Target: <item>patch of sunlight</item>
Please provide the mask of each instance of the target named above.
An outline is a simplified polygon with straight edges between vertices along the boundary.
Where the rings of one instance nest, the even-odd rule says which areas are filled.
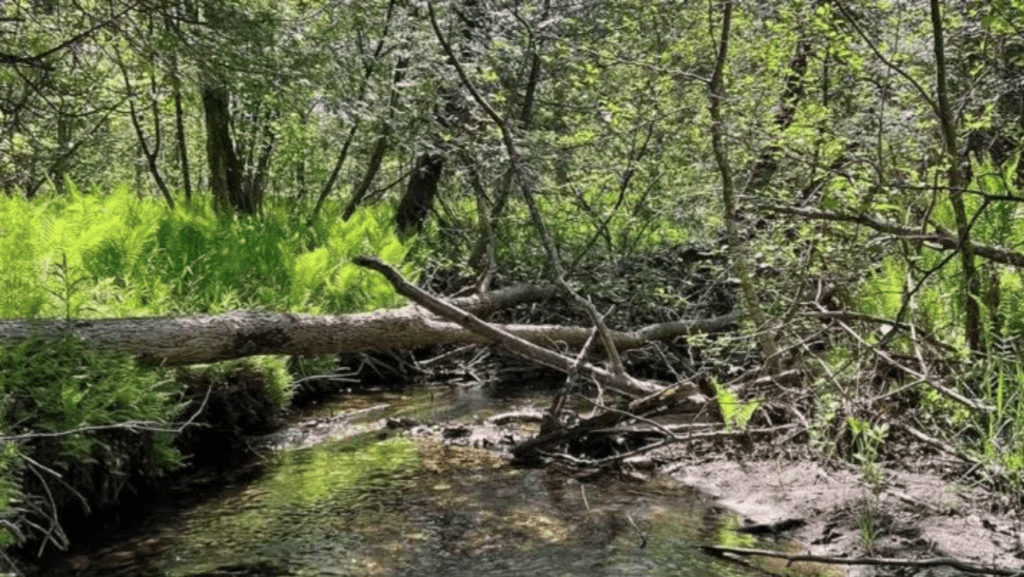
[[[506,520],[508,526],[514,528],[519,532],[526,535],[533,540],[548,543],[556,543],[566,541],[573,529],[561,520],[532,511],[514,511]]]

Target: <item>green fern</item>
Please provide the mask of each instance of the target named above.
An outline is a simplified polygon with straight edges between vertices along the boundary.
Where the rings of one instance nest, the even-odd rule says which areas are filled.
[[[732,429],[744,430],[752,417],[762,403],[758,400],[753,400],[744,402],[739,399],[734,392],[725,387],[721,386],[715,381],[714,386],[716,393],[716,399],[722,416],[727,428]]]
[[[157,199],[140,199],[125,185],[106,195],[99,190],[84,194],[72,185],[67,196],[26,201],[18,197],[0,197],[0,260],[4,268],[0,280],[0,317],[65,317],[68,304],[47,291],[53,289],[52,264],[61,262],[76,280],[75,316],[139,316],[221,312],[235,308],[344,313],[394,305],[402,301],[380,276],[347,264],[358,254],[376,254],[412,275],[409,265],[402,266],[409,249],[393,232],[391,210],[381,207],[365,207],[345,223],[330,211],[310,230],[297,218],[291,206],[268,201],[263,216],[246,219],[219,216],[204,202],[169,210]]]

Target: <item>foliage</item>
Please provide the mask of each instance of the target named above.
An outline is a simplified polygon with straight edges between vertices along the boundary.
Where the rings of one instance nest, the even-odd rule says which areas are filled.
[[[718,3],[434,1],[438,20],[479,94],[508,125],[522,158],[509,159],[503,136],[438,49],[421,2],[368,1],[335,6],[304,2],[121,3],[9,2],[0,6],[0,308],[0,317],[82,317],[211,313],[245,307],[338,314],[399,303],[384,279],[348,264],[354,254],[368,253],[454,280],[444,289],[461,290],[481,274],[482,239],[491,243],[497,283],[545,278],[547,260],[520,191],[533,190],[570,278],[617,327],[737,312],[737,278],[745,287],[746,317],[724,335],[690,336],[670,345],[679,378],[728,381],[778,363],[806,377],[812,396],[782,387],[764,411],[808,423],[817,447],[860,460],[868,474],[882,452],[885,420],[906,421],[1011,475],[1019,471],[1022,376],[1016,356],[1024,341],[1024,221],[1021,217],[1024,49],[1020,41],[1024,10],[1018,0],[923,5],[873,0],[735,3],[715,122],[707,98],[720,43]],[[442,158],[442,176],[424,228],[414,242],[395,236],[392,209],[408,191],[411,170],[425,154]],[[214,214],[209,197],[211,150],[236,155],[245,191],[266,194],[262,213],[245,217]],[[227,93],[230,144],[211,139],[204,96],[213,85]],[[741,428],[760,408],[721,385],[718,398],[728,422]],[[725,222],[722,194],[726,171],[736,183],[736,208]],[[951,400],[928,384],[946,384],[992,413]],[[177,203],[152,201],[163,178]],[[350,218],[340,218],[348,200],[362,207]],[[723,239],[725,224],[735,224],[737,234]],[[725,144],[712,151],[712,128]],[[980,339],[971,316],[981,310]]]
[[[739,399],[735,393],[715,382],[716,400],[723,419],[727,427],[731,429],[734,428],[741,431],[745,429],[748,423],[761,404],[759,400],[754,400],[743,402]]]
[[[344,314],[398,303],[387,281],[348,262],[357,254],[372,253],[398,265],[406,255],[406,246],[384,227],[390,213],[383,207],[362,210],[348,221],[326,222],[305,233],[296,228],[293,214],[284,206],[268,206],[263,217],[248,219],[217,217],[210,207],[194,205],[170,212],[153,200],[140,200],[123,188],[109,195],[72,192],[68,196],[31,202],[15,197],[0,197],[0,216],[6,224],[0,236],[0,261],[4,261],[0,317],[108,317],[223,312],[241,307]],[[62,298],[55,294],[73,287],[73,291]]]
[[[267,399],[279,410],[287,409],[292,393],[292,377],[288,369],[288,361],[282,357],[269,355],[260,355],[205,365],[195,365],[179,369],[178,381],[187,383],[197,381],[219,387],[258,387],[258,397]]]
[[[886,424],[877,425],[853,416],[847,416],[847,424],[853,438],[854,452],[854,459],[860,464],[862,473],[866,481],[879,492],[882,487],[883,474],[878,464],[879,453],[889,430]]]
[[[34,537],[62,546],[60,528],[56,524],[56,508],[78,503],[87,508],[89,503],[78,501],[86,493],[95,504],[116,502],[121,491],[130,484],[175,468],[181,457],[171,445],[173,435],[169,426],[180,410],[178,389],[162,370],[139,368],[127,357],[98,352],[69,337],[57,342],[27,341],[16,346],[0,348],[0,396],[3,400],[4,446],[2,461],[3,517],[12,523],[5,531],[18,531],[19,540],[34,531],[42,531]]]

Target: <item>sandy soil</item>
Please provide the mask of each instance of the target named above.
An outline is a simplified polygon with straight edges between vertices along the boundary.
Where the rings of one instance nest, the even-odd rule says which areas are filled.
[[[797,542],[810,554],[847,557],[866,556],[907,559],[950,557],[971,563],[992,565],[1011,570],[1024,570],[1024,543],[1021,532],[1021,518],[1016,514],[997,511],[991,495],[942,478],[936,474],[889,469],[884,470],[884,488],[878,496],[871,515],[867,514],[872,502],[872,490],[855,468],[830,471],[811,461],[788,462],[768,461],[707,460],[673,465],[672,479],[683,484],[696,487],[712,495],[720,505],[741,515],[749,525],[774,525],[798,519],[803,525],[783,533],[785,537]],[[946,567],[921,569],[849,566],[846,575],[964,575],[969,574]],[[861,522],[873,518],[876,537],[869,551],[862,539]]]

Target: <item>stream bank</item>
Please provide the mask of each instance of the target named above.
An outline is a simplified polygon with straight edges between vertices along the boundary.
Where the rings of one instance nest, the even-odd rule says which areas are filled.
[[[992,495],[943,478],[939,460],[923,455],[911,464],[917,472],[883,463],[884,488],[876,498],[858,470],[835,462],[823,465],[799,445],[772,449],[786,458],[765,458],[765,443],[756,445],[743,437],[673,445],[625,463],[619,475],[578,469],[510,467],[504,455],[515,443],[538,433],[541,410],[550,402],[551,382],[536,380],[511,388],[467,383],[351,391],[293,414],[281,430],[244,439],[245,452],[259,458],[227,462],[185,479],[161,501],[148,504],[145,512],[125,520],[126,531],[79,543],[69,555],[44,560],[36,575],[250,576],[305,575],[516,575],[523,571],[595,575],[735,575],[739,564],[700,553],[703,544],[806,551],[819,555],[919,558],[945,556],[1006,567],[1019,566],[1022,549],[1018,519],[1005,508],[994,508]],[[808,565],[795,574],[870,576],[911,574],[892,568]],[[755,566],[770,574],[791,575],[794,568],[762,559]],[[917,574],[947,577],[964,574],[948,568],[930,568]]]
[[[517,424],[487,417],[511,411],[524,415],[549,401],[545,395],[533,392],[499,395],[480,387],[443,387],[350,393],[294,417],[283,430],[251,440],[262,458],[212,480],[205,490],[189,485],[149,510],[145,519],[93,544],[80,543],[69,555],[47,560],[36,575],[61,576],[137,575],[159,577],[325,575],[660,575],[728,576],[749,574],[731,562],[700,553],[700,543],[766,547],[777,544],[735,530],[741,521],[697,490],[665,479],[643,483],[607,474],[580,476],[556,467],[514,468],[498,451],[475,448],[486,440],[528,434],[536,423]]]

